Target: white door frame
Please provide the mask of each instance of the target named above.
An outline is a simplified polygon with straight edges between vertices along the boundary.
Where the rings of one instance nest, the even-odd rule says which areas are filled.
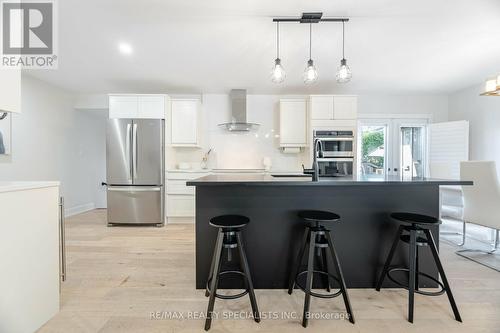
[[[358,118],[357,130],[358,136],[357,160],[358,168],[361,166],[359,159],[361,155],[361,126],[384,125],[387,127],[385,141],[386,147],[384,161],[384,175],[400,176],[401,163],[401,127],[415,127],[424,126],[425,130],[424,137],[426,141],[423,146],[425,150],[424,155],[425,160],[423,169],[425,173],[428,169],[427,164],[428,160],[427,137],[427,127],[432,121],[432,115],[428,114],[360,114]]]

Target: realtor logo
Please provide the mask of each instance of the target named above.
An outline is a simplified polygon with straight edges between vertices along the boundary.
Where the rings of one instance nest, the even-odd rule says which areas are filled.
[[[2,47],[2,56],[1,63],[2,67],[11,67],[34,68],[53,69],[57,67],[56,42],[55,0],[29,0],[29,2],[9,0],[5,0],[1,2],[1,13],[2,23],[1,27]]]

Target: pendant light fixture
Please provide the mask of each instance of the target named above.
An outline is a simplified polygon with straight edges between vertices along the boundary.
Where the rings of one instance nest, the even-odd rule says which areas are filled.
[[[318,77],[318,74],[313,62],[312,57],[312,23],[309,23],[310,27],[309,46],[309,59],[307,63],[307,65],[304,72],[304,83],[309,84],[315,83]]]
[[[347,61],[344,54],[345,52],[345,28],[344,21],[342,21],[342,59],[336,75],[336,79],[338,83],[346,83],[350,81],[352,77],[352,73],[350,68],[347,64]]]
[[[309,24],[309,59],[303,74],[303,79],[305,84],[311,84],[317,81],[318,77],[318,72],[312,59],[312,24],[316,24],[324,22],[331,22],[342,23],[342,59],[336,75],[337,82],[342,83],[349,82],[352,76],[352,74],[344,55],[344,29],[344,24],[350,20],[346,17],[330,17],[324,18],[322,12],[305,12],[299,17],[279,17],[273,18],[273,22],[277,22],[277,31],[276,35],[277,39],[276,43],[277,51],[277,56],[274,62],[274,66],[271,72],[271,81],[275,83],[282,83],[286,76],[279,57],[279,44],[280,40],[279,27],[279,22],[293,22],[303,24]]]
[[[279,46],[280,48],[279,40],[280,36],[279,31],[279,22],[277,22],[277,30],[276,35],[277,39],[276,41],[277,53],[277,57],[276,57],[274,66],[271,72],[271,81],[278,84],[283,82],[285,80],[286,74],[285,70],[284,69],[281,64],[281,60],[279,57]]]

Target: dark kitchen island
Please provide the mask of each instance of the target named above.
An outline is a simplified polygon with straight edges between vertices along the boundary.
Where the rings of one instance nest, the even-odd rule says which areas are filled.
[[[252,222],[243,229],[243,238],[255,288],[272,289],[286,289],[292,262],[295,258],[305,223],[296,216],[299,210],[328,210],[341,215],[341,221],[327,225],[332,232],[333,240],[340,259],[347,287],[352,288],[374,288],[399,224],[389,218],[390,213],[400,211],[429,215],[435,217],[439,216],[439,185],[472,185],[472,182],[428,179],[372,178],[363,177],[322,179],[315,183],[308,177],[277,177],[267,174],[227,174],[223,175],[211,175],[187,182],[187,186],[196,186],[196,288],[201,289],[205,288],[217,232],[208,222],[212,217],[227,214],[238,214],[248,216]],[[433,263],[432,254],[426,248],[419,251],[419,270],[437,278],[437,270]],[[407,246],[400,244],[392,264],[406,264],[408,255]],[[238,288],[242,285],[236,280],[222,279],[218,288]],[[420,287],[435,287],[434,283],[424,278],[420,281]],[[397,287],[389,279],[385,279],[383,287]],[[431,231],[438,242],[438,227],[434,227]]]

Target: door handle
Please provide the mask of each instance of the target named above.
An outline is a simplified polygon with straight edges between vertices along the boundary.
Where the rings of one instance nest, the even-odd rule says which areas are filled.
[[[131,181],[133,176],[132,173],[132,168],[131,166],[132,164],[130,156],[131,144],[131,124],[127,124],[126,135],[126,149],[125,147],[126,153],[126,159],[128,163],[127,169],[128,167],[128,180]]]
[[[134,181],[137,177],[138,162],[137,155],[138,150],[137,135],[137,124],[134,123],[133,126],[133,135],[132,133],[133,141],[132,145],[133,165],[133,176],[132,174]]]

